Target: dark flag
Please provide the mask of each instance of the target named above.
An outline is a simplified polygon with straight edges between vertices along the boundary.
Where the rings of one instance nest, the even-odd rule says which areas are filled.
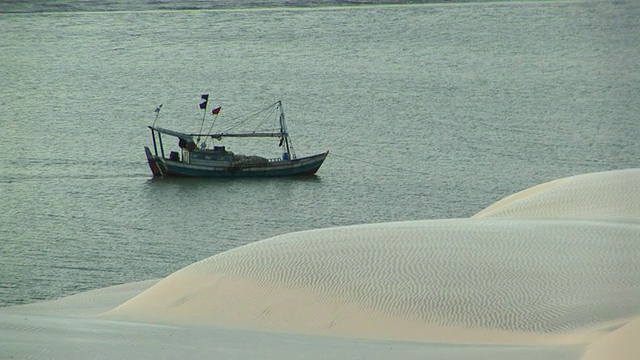
[[[201,97],[201,99],[208,100],[209,96],[209,94],[202,94]]]
[[[207,101],[203,102],[199,104],[200,109],[206,109],[207,105]]]
[[[221,106],[219,106],[217,107],[212,110],[212,114],[216,115],[220,112],[221,108]]]

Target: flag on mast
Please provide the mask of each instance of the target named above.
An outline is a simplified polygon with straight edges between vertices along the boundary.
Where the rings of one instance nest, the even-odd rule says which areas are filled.
[[[155,123],[156,123],[159,116],[159,113],[163,105],[164,104],[160,104],[154,111],[156,114],[154,122],[152,126],[155,127]]]
[[[205,101],[199,104],[201,110],[202,109],[206,109],[209,97],[209,94],[202,94],[201,97],[201,99],[205,100]]]
[[[220,112],[221,108],[221,106],[219,106],[217,107],[212,110],[212,114],[216,115]]]

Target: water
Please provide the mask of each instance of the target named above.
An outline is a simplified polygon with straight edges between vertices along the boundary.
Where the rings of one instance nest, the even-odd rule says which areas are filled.
[[[640,135],[640,3],[629,1],[513,2],[353,6],[328,1],[309,7],[303,2],[177,2],[172,5],[111,2],[107,4],[57,2],[0,3],[0,78],[0,306],[60,297],[89,289],[165,276],[193,262],[241,245],[283,233],[333,226],[403,220],[467,217],[503,197],[530,186],[564,176],[640,166]],[[153,123],[155,106],[164,103],[158,125],[185,131],[198,131],[203,117],[197,106],[200,93],[210,93],[223,110],[220,120],[282,100],[298,156],[328,150],[332,151],[316,177],[300,179],[237,180],[151,179],[142,148],[152,140],[146,125]],[[268,144],[269,151],[277,151],[277,144]]]

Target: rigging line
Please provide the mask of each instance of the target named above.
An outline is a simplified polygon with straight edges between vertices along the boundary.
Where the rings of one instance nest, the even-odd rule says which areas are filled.
[[[225,131],[230,132],[230,131],[234,131],[238,129],[241,129],[247,126],[247,124],[251,124],[253,129],[253,131],[260,131],[260,128],[261,124],[265,122],[265,118],[269,119],[269,114],[264,115],[261,117],[258,116],[261,114],[256,114],[253,118],[249,118],[242,122],[237,123],[232,126],[228,127]]]
[[[262,127],[264,123],[268,123],[269,120],[275,121],[274,118],[277,119],[277,116],[273,116],[275,115],[274,109],[268,109],[272,111],[269,112],[265,112],[262,117],[262,119],[257,122],[255,131],[259,131],[261,125]],[[265,126],[266,127],[262,130],[267,130],[265,131],[276,129],[276,127],[275,126],[270,128]]]
[[[350,157],[334,153],[336,152],[332,150],[331,155],[333,157],[337,157],[346,159],[351,161],[356,162],[372,165],[389,169],[402,172],[423,175],[427,176],[428,174],[424,172],[407,169],[405,168],[395,167],[374,162],[357,159]]]
[[[225,131],[230,131],[239,127],[247,122],[248,122],[254,119],[259,115],[264,112],[265,112],[274,108],[277,103],[274,103],[262,109],[261,109],[243,117],[244,116],[239,116],[230,120],[230,122],[235,121],[239,119],[242,119],[236,123],[230,125]]]

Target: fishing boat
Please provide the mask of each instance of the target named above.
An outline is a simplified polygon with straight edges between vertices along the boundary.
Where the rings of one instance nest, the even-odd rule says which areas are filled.
[[[167,129],[155,126],[162,104],[156,110],[156,121],[149,127],[153,140],[153,151],[145,145],[145,151],[149,166],[154,177],[196,177],[219,178],[248,177],[271,177],[305,175],[311,175],[316,173],[328,155],[328,151],[310,156],[297,157],[293,149],[293,145],[286,126],[282,102],[278,101],[257,113],[262,114],[275,110],[276,118],[275,124],[276,128],[271,131],[259,131],[203,133],[201,125],[201,131],[197,133],[186,133]],[[278,145],[281,149],[281,156],[276,158],[256,155],[244,155],[236,154],[221,145],[215,145],[214,140],[219,142],[225,138],[271,138],[278,139]],[[177,140],[177,151],[171,151],[166,155],[164,150],[168,148],[167,137]],[[209,98],[208,93],[200,96],[205,101],[199,104],[205,112],[202,123],[204,124]],[[221,107],[217,106],[210,112],[217,117],[220,112]],[[215,122],[214,118],[211,129]]]

